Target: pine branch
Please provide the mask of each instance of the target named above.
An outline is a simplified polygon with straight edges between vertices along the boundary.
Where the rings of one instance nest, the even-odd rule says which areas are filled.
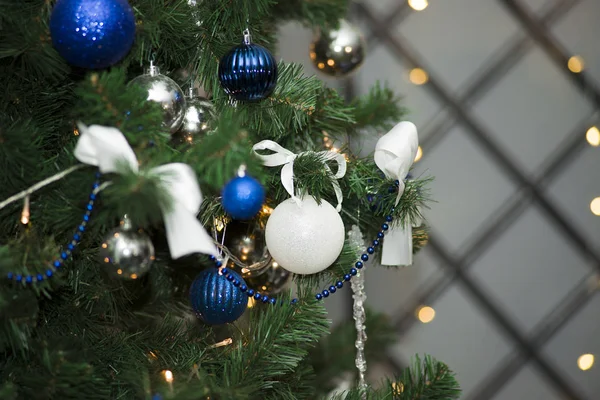
[[[370,90],[368,94],[362,96],[355,99],[352,103],[354,110],[354,116],[356,123],[354,127],[353,133],[356,134],[360,133],[364,134],[365,129],[384,133],[393,127],[406,113],[406,109],[398,105],[402,99],[396,95],[393,91],[386,86],[382,86],[378,81]]]
[[[356,353],[355,345],[356,335],[356,329],[352,320],[348,320],[334,328],[331,334],[321,339],[317,347],[311,351],[310,356],[317,378],[316,386],[322,396],[335,388],[334,384],[336,380],[342,378],[348,373],[352,376],[356,375],[355,357]],[[365,350],[368,364],[379,362],[388,350],[397,340],[396,334],[390,320],[385,314],[376,313],[367,308],[366,321],[368,338]]]
[[[281,20],[294,20],[299,21],[309,27],[325,27],[327,26],[335,28],[339,22],[340,16],[345,14],[348,4],[348,0],[312,0],[308,1],[296,0],[279,1],[272,11],[274,19]]]

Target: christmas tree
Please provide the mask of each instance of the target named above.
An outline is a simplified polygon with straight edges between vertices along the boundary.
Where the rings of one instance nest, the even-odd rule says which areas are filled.
[[[350,399],[454,399],[461,393],[448,366],[425,355],[396,377],[371,385],[365,382],[366,360],[377,360],[393,340],[393,330],[385,316],[364,311],[363,268],[380,263],[390,265],[408,265],[427,237],[420,210],[427,204],[427,179],[408,176],[417,146],[416,127],[403,119],[399,97],[382,84],[350,103],[299,65],[276,61],[277,25],[293,19],[324,33],[311,46],[311,57],[322,73],[346,74],[358,67],[364,55],[362,45],[325,33],[352,28],[343,19],[347,5],[345,0],[0,0],[0,263],[0,399],[292,399],[341,398]],[[338,325],[331,335],[323,303],[341,289],[354,291],[355,323]],[[347,137],[388,133],[380,138],[374,156],[360,157],[349,147]],[[351,372],[352,389],[332,395],[336,379]]]

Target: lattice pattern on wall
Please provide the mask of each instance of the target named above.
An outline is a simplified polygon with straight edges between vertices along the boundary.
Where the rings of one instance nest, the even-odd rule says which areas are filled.
[[[371,270],[367,278],[375,308],[394,312],[395,325],[402,338],[395,352],[389,356],[390,365],[400,369],[413,352],[429,352],[456,367],[467,399],[597,399],[600,386],[599,374],[593,370],[582,372],[577,367],[577,354],[600,352],[600,299],[597,295],[600,269],[600,220],[589,211],[589,202],[600,193],[600,182],[597,178],[600,157],[585,139],[587,129],[598,121],[600,106],[600,23],[600,3],[596,0],[439,0],[430,0],[429,8],[416,14],[405,1],[375,0],[355,3],[352,14],[369,37],[369,60],[348,86],[361,93],[377,79],[388,81],[404,94],[419,128],[424,158],[416,165],[418,172],[437,176],[432,195],[440,202],[427,215],[432,228],[429,244],[414,267],[395,272]],[[436,308],[437,318],[426,326],[415,319],[415,310],[425,303]],[[419,67],[429,74],[427,84],[412,86],[405,78],[409,70]],[[574,54],[582,55],[587,67],[580,74],[569,71],[568,60]],[[393,300],[376,297],[386,286],[399,296]]]

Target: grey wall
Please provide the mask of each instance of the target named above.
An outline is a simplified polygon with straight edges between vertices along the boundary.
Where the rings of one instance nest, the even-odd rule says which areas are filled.
[[[576,359],[585,352],[600,355],[600,298],[597,294],[600,266],[600,218],[590,212],[590,201],[600,195],[600,151],[586,142],[586,129],[599,122],[597,111],[600,104],[600,0],[431,0],[428,8],[416,13],[403,0],[373,0],[356,3],[354,18],[369,40],[369,57],[351,82],[327,80],[333,86],[352,85],[359,95],[380,79],[405,96],[411,120],[418,125],[424,157],[415,165],[417,174],[436,176],[431,193],[437,202],[425,213],[432,230],[429,244],[412,267],[395,270],[371,268],[366,272],[369,305],[392,316],[400,338],[387,364],[378,368],[390,373],[406,364],[414,353],[427,353],[447,362],[457,373],[467,399],[600,399],[600,369],[579,370]],[[280,58],[305,63],[308,74],[315,73],[308,59],[309,32],[294,24],[282,28]],[[333,320],[347,318],[349,297],[333,296],[328,305]],[[428,84],[411,85],[407,73],[417,65],[429,73]],[[436,319],[424,325],[414,315],[421,304],[435,308]],[[575,74],[567,69],[567,59],[579,54],[586,64],[583,73]]]

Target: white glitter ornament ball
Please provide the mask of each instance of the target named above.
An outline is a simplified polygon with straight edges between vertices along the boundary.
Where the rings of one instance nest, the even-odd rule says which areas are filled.
[[[297,205],[292,199],[285,200],[274,209],[267,222],[265,236],[267,247],[273,258],[283,268],[291,272],[304,275],[317,273],[327,268],[337,259],[343,248],[345,237],[345,231],[343,222],[339,214],[331,204],[323,199],[319,206],[313,196],[307,196],[302,199],[302,206]]]

